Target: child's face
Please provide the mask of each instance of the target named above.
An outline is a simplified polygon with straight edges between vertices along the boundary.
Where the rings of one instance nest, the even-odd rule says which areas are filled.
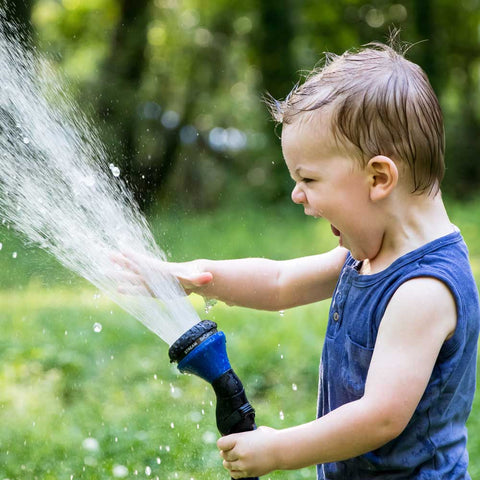
[[[304,205],[305,214],[317,217],[323,217],[331,223],[333,234],[339,238],[339,244],[349,249],[356,259],[374,258],[378,253],[381,246],[382,234],[381,225],[375,215],[376,211],[369,195],[369,178],[365,169],[344,150],[337,146],[329,128],[322,125],[320,120],[309,118],[308,120],[298,119],[295,123],[283,126],[282,137],[282,148],[285,160],[291,176],[296,184],[291,194],[293,202]]]

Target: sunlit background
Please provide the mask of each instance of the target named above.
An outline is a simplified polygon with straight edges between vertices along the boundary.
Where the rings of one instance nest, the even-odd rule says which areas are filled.
[[[296,1],[158,0],[20,0],[8,3],[10,15],[29,27],[31,42],[47,53],[64,73],[75,96],[103,133],[105,141],[134,188],[143,207],[150,209],[159,199],[197,209],[211,209],[227,201],[227,196],[252,195],[264,202],[279,201],[289,188],[282,163],[279,145],[262,99],[266,91],[278,98],[284,98],[296,82],[322,60],[324,51],[337,53],[373,41],[386,41],[392,28],[400,28],[402,41],[416,44],[409,52],[409,57],[425,69],[440,99],[446,117],[448,170],[444,190],[457,197],[464,197],[476,191],[480,180],[479,145],[480,4],[479,0],[413,0],[402,2],[383,0]]]
[[[29,45],[46,56],[63,78],[63,86],[79,105],[103,140],[116,173],[131,186],[161,248],[174,260],[263,256],[280,259],[317,253],[335,246],[328,225],[303,216],[302,209],[290,204],[289,195],[292,185],[282,159],[278,133],[261,98],[267,93],[283,99],[297,82],[323,59],[323,52],[337,53],[373,41],[386,41],[392,29],[401,29],[401,39],[413,45],[407,55],[427,71],[445,114],[447,145],[447,172],[443,189],[453,222],[459,225],[467,241],[476,278],[480,283],[480,0],[412,0],[406,1],[362,0],[241,0],[2,0],[6,17],[22,26]],[[168,363],[167,346],[133,318],[112,304],[107,298],[2,224],[0,233],[0,479],[19,480],[145,478],[168,480],[227,480],[218,456],[212,391],[200,379],[182,376]],[[202,297],[191,296],[199,315],[217,321],[227,335],[229,355],[257,412],[258,423],[280,428],[314,419],[317,373],[328,302],[282,312],[264,313],[218,304],[206,313]],[[480,400],[476,401],[469,425],[470,472],[473,479],[480,478]],[[279,472],[265,477],[277,480],[316,478],[313,467],[296,472]]]

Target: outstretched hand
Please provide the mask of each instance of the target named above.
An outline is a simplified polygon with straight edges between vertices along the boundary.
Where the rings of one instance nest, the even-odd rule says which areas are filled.
[[[122,269],[117,274],[120,282],[118,288],[119,293],[137,295],[146,294],[154,296],[147,279],[147,272],[156,272],[173,276],[178,279],[187,294],[198,291],[204,286],[213,281],[213,275],[209,272],[201,271],[197,262],[186,262],[182,263],[166,262],[155,257],[137,253],[129,250],[111,254],[111,260]]]
[[[235,434],[222,437],[217,441],[217,446],[220,451],[220,455],[223,459],[223,465],[230,473],[231,477],[235,479],[261,476],[279,468],[276,457],[275,440],[277,430],[267,427],[260,427],[254,431]]]

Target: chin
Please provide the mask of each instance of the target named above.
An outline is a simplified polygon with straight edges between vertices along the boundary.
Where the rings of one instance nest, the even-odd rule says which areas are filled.
[[[363,261],[371,257],[364,251],[360,249],[354,248],[356,247],[351,247],[347,244],[343,244],[342,246],[348,250],[353,258],[358,261]]]

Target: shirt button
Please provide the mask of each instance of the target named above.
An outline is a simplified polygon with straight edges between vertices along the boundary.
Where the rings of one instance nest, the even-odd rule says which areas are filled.
[[[334,312],[333,317],[334,321],[338,321],[339,320],[339,316],[338,312]]]

